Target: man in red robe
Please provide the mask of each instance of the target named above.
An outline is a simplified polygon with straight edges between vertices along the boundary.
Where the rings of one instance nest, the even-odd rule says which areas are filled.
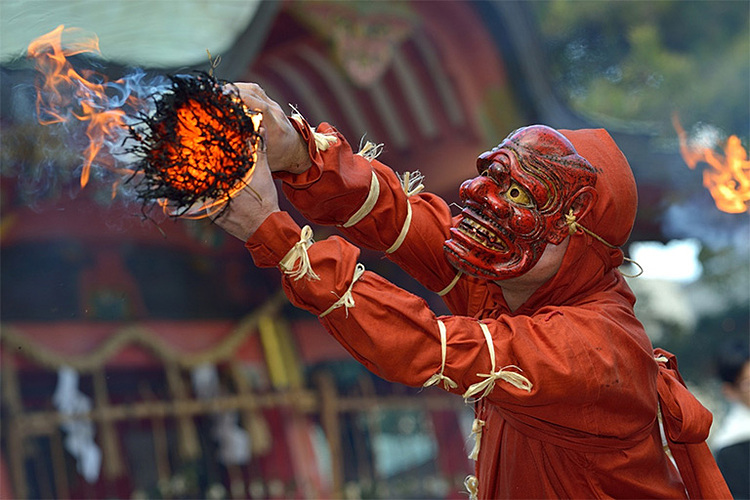
[[[412,386],[437,385],[474,403],[475,475],[466,479],[471,495],[480,498],[727,498],[731,497],[705,444],[712,417],[684,387],[671,354],[654,349],[632,310],[635,298],[617,268],[624,262],[620,246],[627,242],[637,210],[636,188],[629,164],[605,130],[558,131],[539,125],[520,129],[477,160],[478,175],[460,186],[463,211],[454,218],[442,198],[421,192],[407,176],[400,178],[366,151],[355,154],[343,136],[325,122],[313,130],[300,116],[290,118],[254,84],[238,85],[248,107],[263,111],[266,151],[261,153],[250,188],[234,199],[216,223],[245,242],[257,266],[280,268],[284,290],[292,303],[319,316],[323,325],[353,356],[380,377]],[[359,247],[379,250],[444,299],[453,315],[437,317],[421,299],[358,265]],[[280,211],[272,175],[282,180],[283,193],[307,219],[317,224],[337,225],[347,239],[335,236],[313,243],[310,227],[300,228],[287,213]]]

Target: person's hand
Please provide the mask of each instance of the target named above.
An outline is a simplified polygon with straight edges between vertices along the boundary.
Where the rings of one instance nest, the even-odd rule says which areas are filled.
[[[297,174],[304,172],[311,166],[307,144],[293,127],[279,104],[269,98],[261,87],[254,83],[240,83],[234,84],[237,88],[243,101],[248,108],[260,111],[263,115],[263,127],[266,131],[265,137],[269,167],[271,171],[286,171]]]
[[[230,234],[245,242],[253,234],[269,215],[280,210],[278,203],[278,194],[266,158],[266,153],[260,147],[257,152],[257,158],[254,171],[249,184],[245,187],[230,200],[227,207],[212,217],[215,223]]]

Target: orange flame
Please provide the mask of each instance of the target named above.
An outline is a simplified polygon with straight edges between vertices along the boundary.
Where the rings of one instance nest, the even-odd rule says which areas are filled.
[[[85,187],[89,179],[91,166],[101,150],[106,139],[115,137],[115,133],[125,129],[124,119],[125,113],[119,109],[108,109],[107,103],[109,99],[105,92],[106,79],[92,72],[79,73],[70,64],[68,57],[84,53],[100,53],[97,36],[75,37],[63,47],[62,35],[78,35],[82,30],[67,28],[61,25],[54,30],[34,40],[28,47],[28,57],[34,59],[38,70],[42,77],[42,86],[37,89],[36,110],[41,125],[68,122],[67,109],[74,118],[88,123],[86,133],[89,139],[89,143],[84,152],[84,163],[80,180],[81,187]],[[96,78],[103,83],[95,83],[92,78]]]
[[[128,116],[123,108],[142,113],[149,107],[146,102],[155,92],[145,92],[142,98],[130,91],[134,89],[145,90],[143,86],[125,78],[110,81],[103,75],[90,70],[76,71],[68,58],[72,56],[86,54],[101,55],[97,35],[83,33],[81,29],[60,27],[34,40],[28,47],[27,56],[34,60],[39,76],[37,87],[36,109],[39,122],[43,125],[65,123],[76,120],[86,123],[86,134],[89,140],[85,150],[80,182],[82,188],[87,185],[94,162],[120,174],[142,176],[143,172],[122,166],[115,159],[118,149],[109,149],[115,144],[123,144],[129,133]],[[210,114],[198,101],[189,101],[176,110],[177,118],[174,130],[169,130],[169,136],[178,138],[175,143],[166,143],[159,153],[166,155],[164,163],[172,166],[158,176],[178,191],[198,193],[206,186],[219,186],[217,199],[206,199],[176,213],[168,199],[157,199],[157,203],[170,215],[202,218],[216,212],[250,182],[257,156],[255,150],[259,144],[257,136],[251,146],[252,165],[240,181],[230,175],[227,168],[229,161],[215,139],[206,135],[206,129],[221,130],[221,147],[239,151],[246,149],[248,139],[240,129],[222,126],[222,118],[231,118],[220,109],[213,109]],[[231,95],[231,99],[243,109],[255,126],[254,130],[259,130],[262,114],[245,109],[238,96]],[[112,185],[112,197],[115,197],[119,180]],[[120,89],[128,89],[121,94]]]
[[[724,156],[707,147],[696,147],[688,144],[687,135],[675,115],[672,122],[679,138],[681,155],[690,169],[694,169],[699,162],[707,163],[710,167],[703,170],[703,184],[710,192],[719,210],[729,213],[740,213],[747,212],[750,207],[750,164],[746,150],[742,147],[740,139],[734,135],[729,138],[724,148]]]
[[[229,183],[221,190],[226,194],[219,199],[209,200],[189,208],[179,215],[185,218],[202,218],[217,213],[226,202],[244,188],[249,183],[255,167],[250,168],[241,181],[234,179],[218,179],[215,165],[223,163],[225,153],[217,143],[207,140],[201,124],[217,130],[221,128],[225,134],[224,140],[226,145],[239,150],[248,139],[238,130],[227,127],[223,127],[220,120],[223,116],[215,116],[210,114],[198,103],[192,100],[177,110],[178,119],[175,134],[178,138],[178,142],[167,144],[165,153],[177,161],[170,161],[171,166],[163,177],[175,188],[187,191],[195,191],[194,185]],[[247,111],[257,130],[261,127],[262,113]],[[172,213],[169,200],[163,200],[159,203],[166,212]],[[257,141],[253,149],[253,166],[257,158]]]

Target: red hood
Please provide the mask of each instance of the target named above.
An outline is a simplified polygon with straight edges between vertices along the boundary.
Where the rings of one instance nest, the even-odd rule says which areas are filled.
[[[590,293],[596,289],[603,289],[622,279],[618,272],[612,270],[623,263],[623,252],[618,248],[627,242],[634,224],[637,208],[637,194],[635,181],[628,162],[607,131],[603,129],[583,129],[579,130],[559,130],[562,134],[570,140],[578,153],[589,161],[598,171],[596,185],[597,199],[593,208],[579,223],[617,248],[611,248],[580,231],[572,236],[560,269],[554,277],[534,293],[522,308],[524,313],[529,313],[544,305],[564,305],[584,292]],[[610,279],[604,279],[605,275],[610,275]]]
[[[635,219],[637,207],[637,196],[635,180],[628,162],[607,131],[603,129],[585,129],[573,131],[560,130],[571,142],[578,153],[589,161],[599,172],[596,184],[598,198],[593,211],[579,222],[611,244],[618,247],[626,243],[630,235]],[[620,264],[619,258],[615,258],[614,267]]]

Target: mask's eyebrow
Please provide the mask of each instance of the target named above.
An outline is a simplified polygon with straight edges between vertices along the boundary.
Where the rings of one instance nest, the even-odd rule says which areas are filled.
[[[502,171],[508,171],[510,166],[511,159],[509,153],[501,148],[497,147],[482,154],[477,158],[477,171],[483,175],[485,171],[490,169],[493,164],[497,164],[502,166]]]
[[[486,175],[490,165],[493,163],[491,159],[481,156],[477,158],[476,165],[477,170],[480,175]]]

